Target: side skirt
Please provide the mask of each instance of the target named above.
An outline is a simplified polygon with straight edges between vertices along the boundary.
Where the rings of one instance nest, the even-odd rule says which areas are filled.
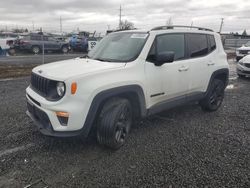
[[[207,93],[200,92],[196,92],[198,93],[193,93],[186,95],[182,96],[167,100],[152,106],[152,107],[147,110],[147,116],[151,115],[167,110],[171,109],[175,107],[183,105],[193,101],[198,101],[205,97],[205,94]]]

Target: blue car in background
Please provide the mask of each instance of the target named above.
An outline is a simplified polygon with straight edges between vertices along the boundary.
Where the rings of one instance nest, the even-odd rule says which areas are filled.
[[[82,36],[78,35],[72,35],[72,36],[69,41],[69,43],[71,50],[76,51],[87,52],[88,50],[88,37],[83,35]]]

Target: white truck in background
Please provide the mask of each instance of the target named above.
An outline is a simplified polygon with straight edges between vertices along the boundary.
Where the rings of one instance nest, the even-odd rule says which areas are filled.
[[[14,37],[6,35],[0,35],[0,56],[4,56],[8,55],[9,51],[12,46],[13,44],[14,46],[14,42],[17,38],[17,35],[16,37],[12,36]]]

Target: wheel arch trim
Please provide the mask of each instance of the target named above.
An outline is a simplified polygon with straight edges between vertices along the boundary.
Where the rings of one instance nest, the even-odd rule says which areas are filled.
[[[92,101],[86,117],[85,122],[81,131],[84,136],[87,137],[91,129],[94,122],[99,109],[104,102],[108,99],[113,98],[111,97],[123,96],[129,93],[131,93],[136,94],[138,101],[137,101],[139,105],[140,115],[141,117],[145,117],[147,115],[147,111],[146,107],[145,96],[142,87],[138,85],[125,85],[127,86],[122,86],[109,89],[102,91],[95,95],[95,96]]]
[[[225,84],[225,88],[228,84],[229,80],[229,69],[227,68],[221,68],[223,69],[219,69],[213,72],[210,78],[207,89],[205,93],[205,97],[207,95],[212,85],[212,81],[218,76],[221,75],[225,75],[226,77]]]

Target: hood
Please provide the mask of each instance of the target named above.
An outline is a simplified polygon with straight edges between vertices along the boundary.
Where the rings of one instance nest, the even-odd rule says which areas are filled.
[[[60,61],[39,66],[34,68],[32,71],[37,74],[47,78],[56,80],[63,81],[72,77],[78,76],[79,75],[83,75],[95,73],[100,72],[107,70],[119,68],[123,67],[127,64],[126,63],[104,62],[90,59],[82,58],[77,58],[68,60],[62,61]]]
[[[241,61],[246,64],[250,64],[250,55],[247,55],[240,60]]]

